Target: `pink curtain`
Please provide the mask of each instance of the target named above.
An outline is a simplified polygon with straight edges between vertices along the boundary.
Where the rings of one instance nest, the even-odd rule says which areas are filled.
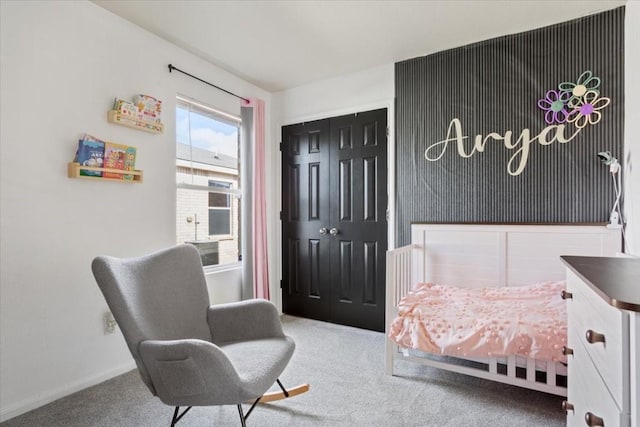
[[[252,217],[251,221],[253,242],[252,241],[253,278],[253,290],[254,298],[270,299],[268,261],[266,211],[265,174],[265,104],[263,100],[252,98],[248,102],[244,102],[243,106],[253,108],[253,134],[252,185]]]

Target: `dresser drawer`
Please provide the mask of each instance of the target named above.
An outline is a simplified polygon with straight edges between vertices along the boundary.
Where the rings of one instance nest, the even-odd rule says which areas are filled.
[[[629,427],[629,415],[622,412],[608,390],[577,335],[572,333],[569,337],[569,346],[573,348],[574,354],[568,356],[568,392],[567,401],[573,405],[573,410],[567,410],[567,427],[587,426],[586,417],[589,412],[593,421],[596,417],[601,418],[605,427]]]
[[[575,350],[579,347],[575,340],[585,349],[595,368],[604,381],[613,397],[623,412],[627,412],[629,408],[628,396],[629,390],[629,353],[628,342],[625,338],[628,334],[629,322],[627,314],[611,306],[582,282],[573,272],[568,272],[567,291],[572,294],[572,298],[567,299],[568,317],[568,330],[573,343],[568,346]]]

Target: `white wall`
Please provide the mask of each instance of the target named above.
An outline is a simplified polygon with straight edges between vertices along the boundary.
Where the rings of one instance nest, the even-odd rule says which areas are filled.
[[[274,112],[274,118],[285,124],[289,124],[358,111],[387,103],[394,100],[394,64],[386,64],[362,71],[313,83],[278,93],[274,95],[274,106],[278,107],[277,113],[279,117]],[[281,128],[274,126],[274,130],[279,133]]]
[[[89,264],[95,255],[133,256],[175,244],[175,94],[184,94],[228,112],[239,114],[239,100],[175,72],[170,75],[166,65],[170,63],[246,97],[255,96],[267,100],[267,123],[270,123],[271,95],[158,38],[90,2],[62,1],[0,2],[1,83],[0,186],[0,284],[0,417],[1,421],[134,367],[121,333],[103,336],[102,316],[108,309],[91,273]],[[144,170],[144,184],[133,184],[67,179],[66,164],[73,159],[78,137],[84,133],[138,147],[137,168]],[[106,116],[114,97],[130,98],[140,92],[163,100],[164,135],[155,135],[107,123]]]
[[[221,304],[231,302],[236,302],[242,299],[242,291],[241,287],[242,277],[242,268],[234,266],[231,267],[218,269],[214,272],[209,272],[205,274],[211,304]]]
[[[637,102],[640,98],[640,80],[638,76],[640,72],[640,1],[630,1],[626,3],[625,18],[625,157],[624,161],[625,169],[623,177],[624,181],[625,193],[624,199],[625,217],[627,221],[626,240],[627,247],[626,252],[640,257],[640,106]]]
[[[388,123],[390,128],[389,149],[393,148],[394,122],[394,64],[386,64],[335,78],[317,82],[274,94],[273,99],[273,141],[281,141],[281,126],[286,125],[373,109],[388,108]],[[270,203],[275,213],[273,221],[269,223],[273,233],[270,237],[270,266],[276,277],[272,281],[273,302],[281,308],[282,304],[279,282],[282,276],[281,265],[282,242],[281,235],[282,230],[278,215],[281,205],[281,175],[279,172],[272,177],[272,186],[274,197]],[[275,144],[270,155],[274,165],[274,170],[281,171],[281,158],[278,148]],[[393,188],[393,169],[389,169],[389,187]],[[392,150],[389,154],[388,163],[391,168],[394,163]],[[389,244],[393,242],[392,228],[390,225]],[[393,202],[393,193],[388,195],[390,207]],[[393,215],[388,224],[393,224]]]

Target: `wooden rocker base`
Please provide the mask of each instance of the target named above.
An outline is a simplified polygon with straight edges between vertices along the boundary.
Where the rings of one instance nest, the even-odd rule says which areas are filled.
[[[284,399],[305,393],[310,389],[309,384],[302,384],[295,387],[281,391],[266,393],[259,399],[257,403],[266,403],[280,400]]]
[[[252,403],[250,408],[246,414],[244,412],[241,404],[236,404],[241,422],[241,427],[246,427],[246,421],[258,403],[266,403],[280,400],[308,392],[310,388],[309,384],[303,384],[286,390],[278,378],[276,382],[282,391],[276,392],[266,393],[252,402],[246,402],[248,403]],[[174,427],[179,420],[191,409],[191,405],[187,408],[179,415],[179,408],[181,407],[176,406],[174,412],[173,418],[171,423],[171,427]]]

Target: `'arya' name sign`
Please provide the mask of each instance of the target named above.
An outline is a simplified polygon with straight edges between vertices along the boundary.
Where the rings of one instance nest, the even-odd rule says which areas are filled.
[[[532,137],[530,129],[523,129],[517,140],[513,141],[513,131],[507,130],[502,134],[495,132],[489,133],[486,137],[480,134],[476,135],[472,146],[469,150],[465,141],[469,137],[463,133],[461,121],[456,117],[450,122],[446,139],[439,141],[428,146],[424,154],[427,161],[438,161],[445,153],[450,142],[454,143],[460,156],[464,158],[469,158],[478,153],[484,152],[486,145],[490,140],[501,141],[508,150],[515,150],[512,155],[507,165],[507,171],[511,176],[516,176],[522,173],[528,163],[531,144],[536,142],[542,145],[550,145],[556,142],[564,144],[574,139],[585,126],[598,124],[602,117],[601,110],[610,104],[610,98],[600,97],[599,87],[601,82],[600,78],[593,76],[592,71],[585,71],[578,78],[576,82],[563,82],[558,85],[558,90],[548,90],[544,97],[537,102],[538,107],[545,112],[544,119],[548,125],[538,134]],[[574,131],[568,131],[565,124],[572,124],[576,127]]]
[[[530,129],[523,129],[517,140],[513,141],[513,133],[510,129],[502,134],[494,132],[490,133],[484,137],[480,134],[475,136],[473,145],[469,150],[464,146],[468,136],[463,134],[461,121],[454,117],[449,126],[446,139],[430,145],[425,151],[424,155],[427,161],[438,161],[446,152],[449,143],[455,144],[459,155],[464,158],[469,158],[478,153],[484,152],[486,144],[491,140],[503,142],[505,148],[514,151],[507,165],[507,172],[513,176],[519,175],[525,169],[529,156],[531,144],[537,142],[541,145],[550,145],[556,142],[564,144],[575,138],[582,129],[578,127],[571,135],[565,135],[565,125],[549,125],[532,138]]]

